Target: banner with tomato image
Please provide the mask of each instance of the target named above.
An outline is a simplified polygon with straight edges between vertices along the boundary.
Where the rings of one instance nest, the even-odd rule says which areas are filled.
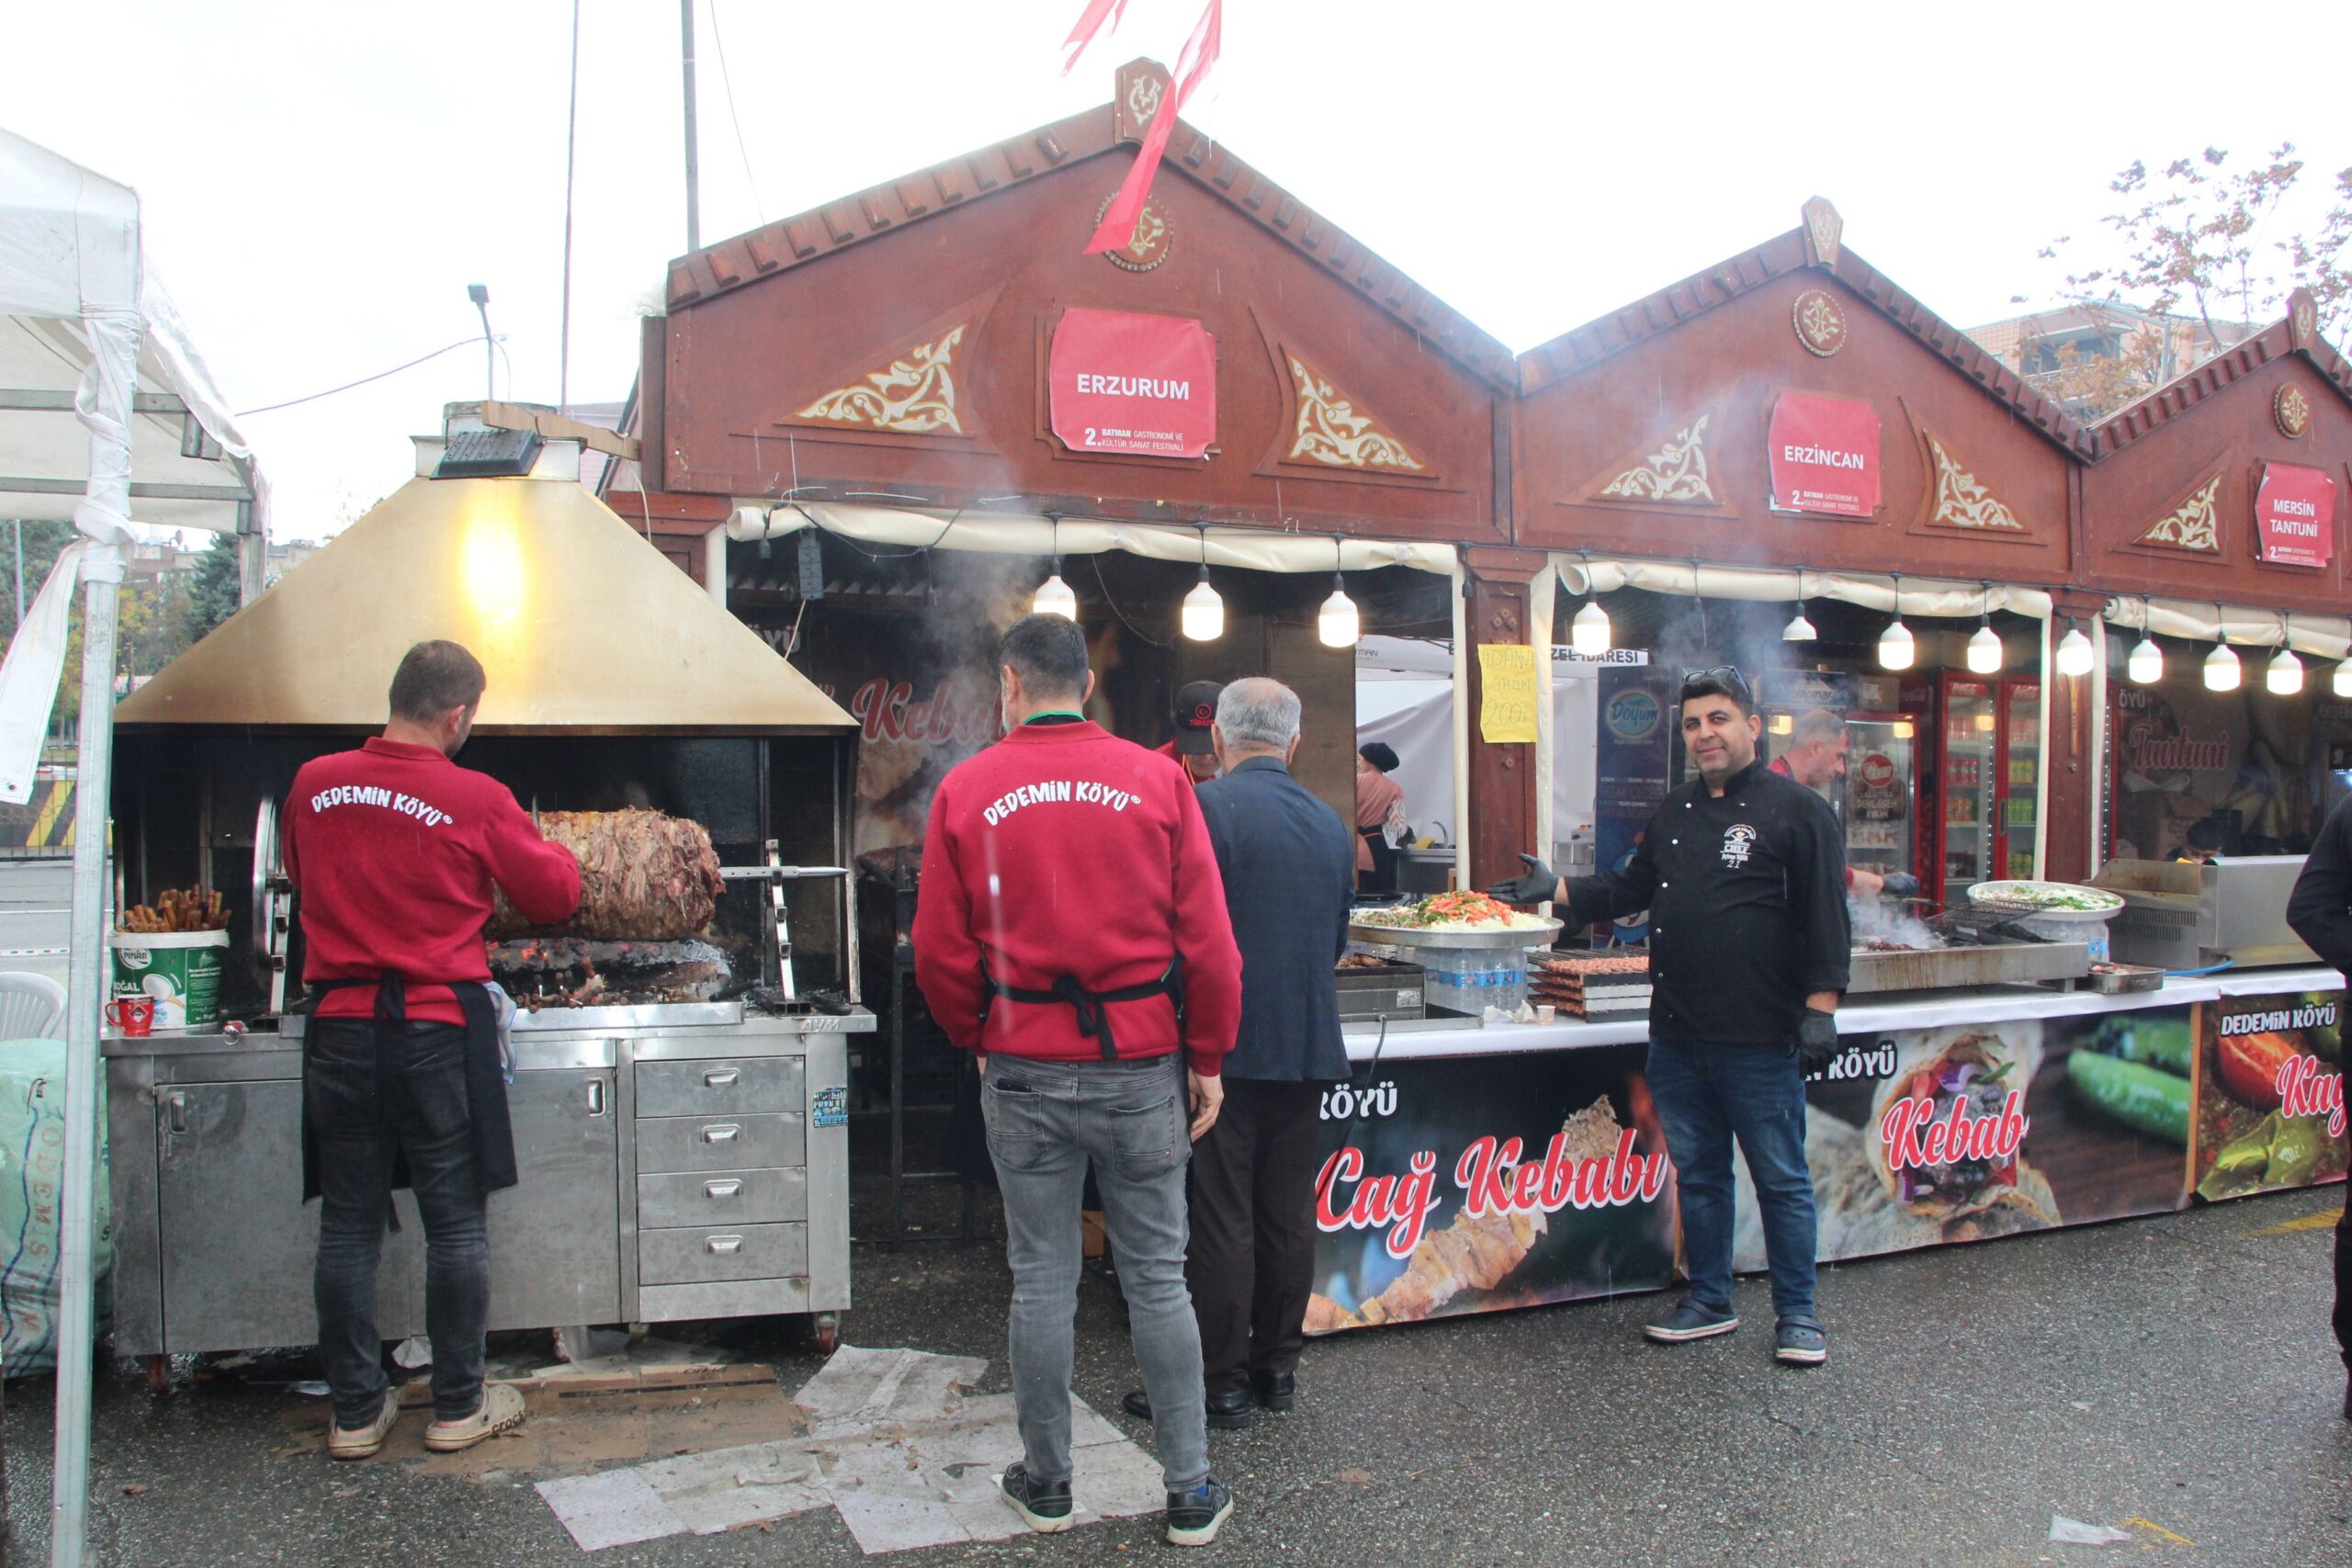
[[[1306,1325],[1309,1335],[1662,1288],[1670,1281],[1675,1251],[1672,1174],[1641,1069],[1646,1047],[1627,1044],[1464,1058],[1365,1064],[1323,1097],[1317,1189],[1316,1280]]]
[[[2192,1168],[2199,1197],[2219,1200],[2342,1180],[2352,1148],[2347,1143],[2344,1093],[2343,991],[2320,991],[2227,998],[2202,1009]]]
[[[1815,1187],[1819,1260],[1833,1261],[2176,1210],[2186,1203],[2196,1009],[2163,1005],[2086,1014],[1846,1033],[1840,1055],[1809,1082],[1806,1151]],[[1760,1270],[1766,1263],[1760,1218],[1746,1166],[1736,1161],[1736,1268]]]

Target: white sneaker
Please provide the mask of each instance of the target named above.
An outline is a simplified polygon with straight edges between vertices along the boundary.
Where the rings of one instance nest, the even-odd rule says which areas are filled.
[[[485,1439],[520,1426],[527,1416],[522,1393],[509,1384],[487,1385],[482,1404],[472,1416],[456,1423],[435,1422],[428,1427],[424,1439],[426,1450],[438,1453],[452,1453],[467,1450]]]
[[[332,1458],[341,1461],[356,1461],[370,1458],[379,1451],[398,1417],[397,1389],[387,1389],[377,1417],[361,1428],[349,1430],[332,1425],[327,1446]]]

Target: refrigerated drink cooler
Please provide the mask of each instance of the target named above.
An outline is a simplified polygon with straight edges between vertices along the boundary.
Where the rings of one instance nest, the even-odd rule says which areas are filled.
[[[1941,903],[1962,895],[1973,884],[1989,880],[2030,879],[2038,874],[2035,852],[2041,757],[2041,682],[2036,677],[1986,678],[1943,671],[1939,677],[1936,713],[1941,755],[1931,798],[1937,851],[1929,866],[1929,892]]]

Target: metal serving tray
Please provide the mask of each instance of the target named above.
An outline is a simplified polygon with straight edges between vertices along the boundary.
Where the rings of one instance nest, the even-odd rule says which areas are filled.
[[[1449,949],[1510,947],[1550,947],[1565,924],[1557,919],[1546,919],[1541,926],[1493,931],[1438,931],[1385,926],[1351,920],[1349,932],[1352,940],[1373,945],[1387,945],[1404,949],[1435,948]]]
[[[1894,952],[1857,951],[1850,955],[1849,995],[1952,988],[2006,984],[2070,982],[2086,977],[2091,970],[2090,948],[2085,942],[2030,942]]]

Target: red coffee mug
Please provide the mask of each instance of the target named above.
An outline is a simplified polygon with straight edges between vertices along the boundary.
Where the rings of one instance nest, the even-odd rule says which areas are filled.
[[[152,1034],[155,1008],[154,999],[149,997],[118,998],[107,1002],[103,1010],[105,1020],[125,1036],[147,1036]]]

